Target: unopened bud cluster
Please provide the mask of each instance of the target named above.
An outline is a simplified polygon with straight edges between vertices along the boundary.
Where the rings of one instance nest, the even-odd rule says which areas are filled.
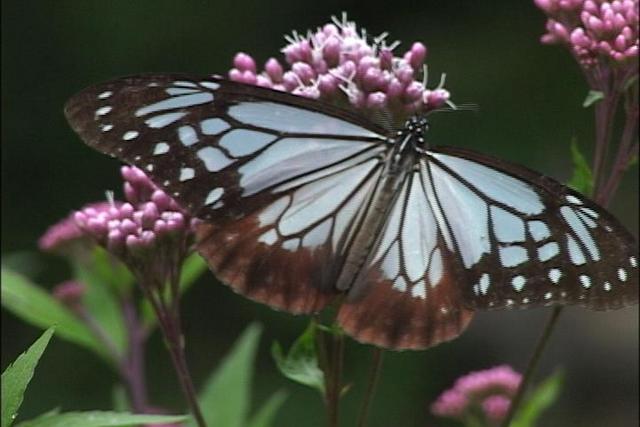
[[[397,44],[385,44],[386,34],[368,41],[365,30],[358,30],[355,23],[343,17],[342,21],[337,20],[303,36],[296,33],[286,39],[290,43],[282,49],[286,65],[274,58],[268,59],[259,73],[254,59],[246,53],[238,53],[233,60],[234,67],[229,72],[229,78],[236,81],[270,88],[316,99],[339,103],[345,97],[352,106],[361,109],[381,110],[385,109],[400,116],[418,112],[427,112],[450,104],[450,95],[441,82],[438,87],[430,89],[426,87],[426,82],[417,78],[422,75],[428,50],[422,43],[416,42],[400,57],[395,57],[393,51]]]

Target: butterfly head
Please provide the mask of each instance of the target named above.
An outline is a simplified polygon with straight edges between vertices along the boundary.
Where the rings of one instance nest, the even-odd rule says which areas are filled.
[[[397,140],[400,144],[400,152],[404,151],[407,147],[412,145],[416,148],[421,149],[425,149],[425,140],[424,135],[429,128],[429,121],[423,116],[414,115],[405,122],[404,127],[397,132]]]

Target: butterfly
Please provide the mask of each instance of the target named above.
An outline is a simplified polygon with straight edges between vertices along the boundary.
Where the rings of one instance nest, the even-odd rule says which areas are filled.
[[[461,148],[431,146],[426,140],[427,119],[416,114],[400,129],[384,126],[359,114],[320,101],[209,76],[158,74],[122,78],[87,88],[69,100],[64,111],[72,127],[89,146],[138,167],[191,214],[202,220],[197,230],[197,248],[217,277],[238,293],[277,309],[297,314],[318,312],[336,299],[341,299],[336,319],[345,332],[359,341],[393,349],[422,349],[459,336],[478,309],[526,308],[556,304],[574,304],[597,310],[615,309],[638,302],[638,249],[634,238],[614,217],[591,200],[552,179],[526,168]]]

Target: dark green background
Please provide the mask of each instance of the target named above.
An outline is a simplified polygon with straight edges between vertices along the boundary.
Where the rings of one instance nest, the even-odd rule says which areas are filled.
[[[532,167],[564,181],[570,176],[569,141],[575,136],[589,153],[592,139],[592,112],[579,107],[587,91],[577,66],[564,49],[539,45],[545,19],[530,1],[472,2],[468,1],[372,2],[226,2],[137,0],[139,1],[15,1],[2,3],[2,253],[46,287],[67,278],[65,264],[51,256],[33,255],[36,240],[47,226],[89,201],[103,199],[105,189],[120,189],[118,163],[84,146],[66,124],[61,110],[66,98],[86,85],[121,75],[154,71],[225,73],[235,52],[243,50],[263,61],[283,47],[282,34],[323,25],[333,15],[345,10],[372,34],[389,31],[392,39],[402,40],[401,51],[417,39],[427,43],[431,76],[447,71],[447,86],[457,103],[478,103],[480,111],[435,115],[429,139],[435,143],[469,147]],[[561,398],[540,426],[630,426],[638,423],[638,307],[613,312],[597,313],[575,308],[566,309],[543,360],[539,378],[561,365],[566,371],[566,384]],[[374,403],[372,426],[417,426],[448,425],[429,416],[427,404],[464,372],[506,363],[522,370],[549,311],[543,309],[518,312],[479,313],[467,332],[453,342],[425,352],[388,353],[379,392]],[[242,330],[253,319],[265,325],[255,384],[255,401],[261,402],[276,389],[286,388],[291,394],[276,423],[283,426],[323,425],[320,401],[313,392],[279,378],[267,352],[272,339],[287,343],[303,329],[306,320],[269,310],[233,294],[207,273],[183,300],[189,357],[198,384]],[[64,409],[109,409],[114,375],[92,355],[63,341],[54,340],[44,357],[23,406],[22,415],[31,416],[54,407]],[[155,335],[148,357],[152,401],[171,410],[182,411],[181,398],[160,340]],[[344,425],[351,425],[368,361],[366,348],[349,341],[345,377],[356,384],[345,400]],[[2,369],[40,333],[2,311]],[[637,167],[625,180],[611,210],[637,235],[638,202]]]

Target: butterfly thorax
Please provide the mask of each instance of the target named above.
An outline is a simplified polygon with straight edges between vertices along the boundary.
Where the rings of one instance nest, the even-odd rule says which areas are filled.
[[[389,151],[385,166],[380,179],[370,197],[367,210],[360,222],[359,230],[350,247],[337,281],[338,289],[345,290],[351,287],[359,272],[366,263],[367,257],[384,226],[384,218],[388,217],[388,212],[398,195],[400,187],[407,175],[417,163],[416,159],[425,148],[424,133],[428,127],[428,123],[426,119],[417,115],[406,121],[404,128],[398,131],[395,138],[389,139],[394,148]]]

